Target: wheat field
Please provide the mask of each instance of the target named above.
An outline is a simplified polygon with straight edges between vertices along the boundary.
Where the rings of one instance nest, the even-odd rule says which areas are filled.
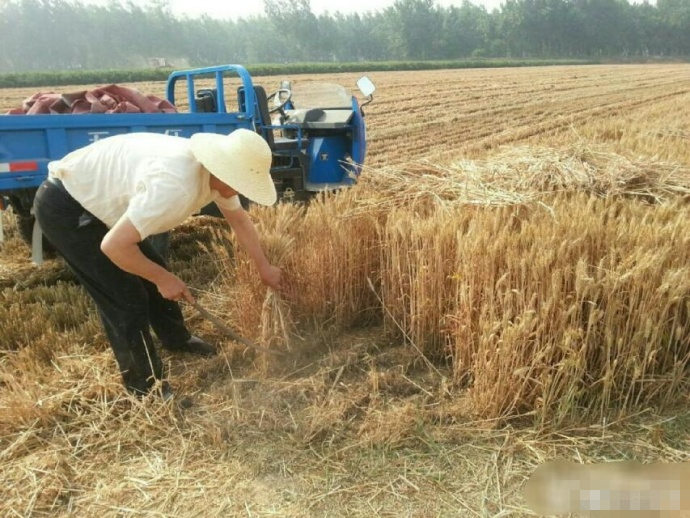
[[[35,268],[17,235],[12,212],[2,213],[6,239],[0,251],[0,328],[0,446],[3,516],[529,516],[520,491],[534,467],[553,457],[592,463],[628,459],[644,461],[690,461],[690,377],[690,65],[627,65],[384,73],[370,74],[378,89],[366,113],[370,150],[360,183],[348,191],[303,205],[251,210],[269,256],[285,270],[286,292],[268,294],[223,222],[207,217],[192,218],[173,233],[171,268],[188,283],[201,303],[249,339],[288,353],[280,359],[254,353],[227,339],[188,307],[184,308],[191,329],[220,346],[222,354],[210,360],[164,355],[177,396],[173,402],[137,401],[123,393],[117,369],[90,301],[58,259]],[[0,90],[0,111],[16,105],[34,90]],[[354,84],[355,73],[294,78]],[[163,84],[137,84],[140,90],[162,96]],[[276,78],[255,78],[269,90]]]

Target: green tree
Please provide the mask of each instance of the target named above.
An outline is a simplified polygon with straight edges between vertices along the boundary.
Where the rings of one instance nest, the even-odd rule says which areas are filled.
[[[664,46],[665,54],[676,55],[686,55],[690,54],[690,0],[658,0],[657,5],[659,13],[659,17],[667,35]]]
[[[470,56],[474,52],[485,47],[488,35],[490,22],[490,16],[483,7],[476,6],[467,0],[463,0],[461,7],[451,6],[448,10],[442,13],[442,21],[440,57],[448,59]]]
[[[288,48],[294,49],[289,55],[291,60],[305,60],[318,59],[321,53],[320,44],[322,40],[317,19],[311,9],[310,0],[264,0],[264,13],[273,25],[275,30],[285,38]]]
[[[234,21],[215,19],[208,16],[193,18],[173,16],[166,0],[153,0],[143,7],[133,2],[111,2],[106,6],[84,5],[75,0],[0,0],[0,72],[80,68],[94,69],[150,66],[150,57],[164,57],[173,62],[197,66],[233,62],[244,63],[306,61],[336,61],[457,58],[469,56],[549,57],[690,55],[690,0],[658,0],[656,5],[648,2],[631,4],[628,0],[506,0],[502,7],[489,12],[467,1],[456,7],[441,7],[433,0],[398,0],[384,11],[360,14],[326,13],[315,17],[309,0],[264,0],[264,15]]]
[[[438,51],[441,46],[440,34],[441,22],[441,16],[433,0],[396,0],[392,7],[386,9],[385,13],[389,16],[394,36],[393,48],[398,46],[403,58],[416,59],[427,59],[438,55]]]

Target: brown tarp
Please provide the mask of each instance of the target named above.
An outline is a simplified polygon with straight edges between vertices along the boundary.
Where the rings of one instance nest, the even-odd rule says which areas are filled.
[[[39,92],[24,100],[22,107],[9,110],[6,114],[42,114],[125,113],[175,113],[176,109],[170,102],[152,95],[145,95],[135,89],[112,84],[95,89],[65,94],[49,92]]]

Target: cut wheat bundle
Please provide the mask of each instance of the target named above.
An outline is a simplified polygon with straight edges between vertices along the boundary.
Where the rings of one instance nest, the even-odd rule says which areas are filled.
[[[296,327],[293,321],[289,305],[280,292],[268,287],[261,308],[261,331],[260,342],[263,347],[285,350],[290,350],[292,338],[295,334]],[[284,269],[293,251],[296,237],[291,233],[301,213],[290,206],[282,205],[276,209],[271,230],[265,230],[262,234],[262,245],[267,258],[271,264]]]

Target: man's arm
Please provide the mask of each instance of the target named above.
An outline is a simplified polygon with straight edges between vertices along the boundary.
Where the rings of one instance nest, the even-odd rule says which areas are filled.
[[[116,265],[124,271],[137,275],[155,284],[163,297],[172,300],[179,300],[184,299],[190,302],[195,301],[184,282],[172,273],[149,259],[142,253],[138,245],[141,240],[141,236],[136,228],[127,217],[123,216],[106,234],[101,243],[101,251]]]
[[[254,225],[248,215],[243,209],[229,210],[219,207],[225,218],[234,231],[239,242],[251,258],[257,268],[261,279],[264,284],[276,290],[280,290],[281,278],[281,270],[270,264],[265,255],[261,246],[258,234]]]

